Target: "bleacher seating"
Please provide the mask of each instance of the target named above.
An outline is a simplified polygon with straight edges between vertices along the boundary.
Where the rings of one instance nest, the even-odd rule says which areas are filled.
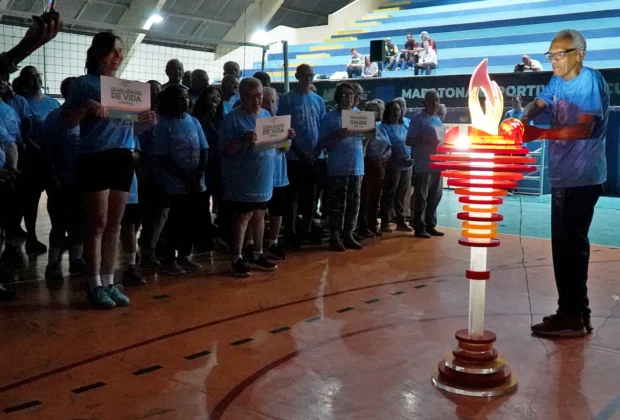
[[[389,2],[322,42],[289,46],[289,73],[292,78],[297,64],[307,63],[313,66],[315,73],[328,75],[344,70],[350,56],[350,49],[355,46],[363,56],[369,54],[369,40],[391,37],[400,49],[404,44],[407,33],[412,33],[418,41],[421,30],[426,30],[437,43],[439,66],[434,73],[438,75],[469,74],[483,58],[489,58],[489,69],[491,73],[511,72],[524,53],[540,61],[545,69],[550,70],[550,65],[543,55],[548,49],[550,40],[557,31],[568,28],[580,30],[588,41],[587,64],[595,68],[609,68],[620,67],[620,50],[617,46],[617,40],[620,33],[620,11],[618,0],[593,0],[586,2],[579,0],[481,0],[426,0],[410,1],[406,0]],[[283,81],[282,54],[269,54],[265,67],[274,81]],[[384,76],[396,77],[411,76],[413,71],[397,72],[384,72]],[[254,69],[259,69],[261,63],[254,63]]]

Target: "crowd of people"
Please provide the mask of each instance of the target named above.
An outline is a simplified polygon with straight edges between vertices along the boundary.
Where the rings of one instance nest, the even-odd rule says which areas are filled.
[[[362,57],[356,47],[351,49],[351,57],[347,66],[347,73],[349,78],[368,78],[379,77],[383,72],[413,70],[415,75],[422,73],[429,76],[438,65],[437,50],[436,42],[432,39],[427,31],[423,31],[420,36],[421,42],[414,39],[411,33],[407,34],[405,43],[401,51],[392,41],[389,37],[385,39],[385,60],[381,63],[382,71],[376,63],[372,61],[370,56]]]
[[[231,253],[231,272],[240,277],[250,276],[250,269],[273,271],[289,250],[323,243],[325,225],[330,248],[337,252],[362,249],[361,241],[391,233],[393,221],[397,229],[425,239],[444,234],[436,229],[442,185],[440,173],[430,170],[430,158],[444,138],[443,118],[446,112],[435,89],[426,91],[423,109],[409,120],[404,99],[366,101],[363,109],[375,113],[376,128],[363,134],[343,128],[343,110],[358,110],[364,90],[359,84],[344,82],[337,85],[334,98],[336,106],[330,110],[313,88],[314,70],[305,63],[296,68],[297,87],[280,98],[264,72],[242,79],[238,63],[226,62],[221,87],[211,86],[205,70],[185,71],[180,60],[170,60],[166,66],[167,84],[150,80],[151,109],[139,114],[136,121],[112,118],[101,104],[101,76],[115,77],[124,59],[122,39],[110,31],[95,35],[85,58],[87,74],[62,81],[63,104],[42,93],[41,75],[35,67],[25,66],[11,84],[9,78],[23,59],[57,35],[62,23],[53,9],[36,18],[21,43],[0,55],[0,226],[7,237],[1,261],[16,265],[25,238],[25,252],[49,255],[45,276],[48,281],[62,281],[61,255],[69,250],[69,272],[86,276],[88,302],[95,308],[126,306],[131,302],[121,287],[146,284],[139,268],[157,268],[173,276],[202,269],[191,256],[220,247]],[[552,187],[552,241],[554,269],[559,296],[558,311],[531,328],[536,335],[578,337],[592,331],[587,286],[589,251],[588,232],[596,204],[607,178],[605,140],[609,108],[609,88],[599,71],[583,66],[587,43],[579,31],[565,30],[556,34],[546,55],[552,64],[554,76],[534,101],[524,108],[518,96],[507,116],[524,121],[524,141],[549,139],[549,177]],[[290,114],[292,123],[286,141],[271,149],[257,144],[257,119]],[[47,207],[51,222],[49,249],[36,236],[37,205],[44,190],[47,195]],[[411,39],[399,64],[412,62],[420,68],[428,69]],[[552,127],[544,129],[528,123],[546,109],[551,109]],[[120,283],[115,278],[119,247],[124,268]],[[15,294],[0,285],[0,300],[10,300]],[[411,203],[404,203],[410,185],[415,189]],[[389,63],[397,61],[395,45],[388,56]],[[425,50],[436,48],[429,38],[424,40]],[[405,206],[411,205],[411,218],[407,224]]]
[[[210,86],[208,73],[200,68],[187,73],[179,60],[171,59],[165,67],[166,84],[150,79],[151,109],[138,115],[137,121],[112,118],[101,104],[101,76],[116,77],[124,57],[122,39],[110,31],[95,35],[85,58],[86,75],[67,77],[60,86],[64,104],[43,93],[41,75],[35,67],[25,66],[10,84],[8,69],[1,74],[2,152],[2,227],[7,237],[1,261],[18,266],[24,253],[49,255],[44,278],[50,282],[63,281],[62,254],[68,249],[70,274],[82,274],[87,280],[87,300],[95,308],[126,306],[130,301],[122,286],[146,285],[141,269],[159,269],[172,276],[202,269],[192,256],[217,250],[231,253],[231,270],[238,277],[248,277],[252,270],[274,271],[289,249],[321,245],[326,235],[331,251],[362,250],[362,241],[392,232],[391,221],[397,229],[424,238],[444,235],[436,229],[436,209],[441,197],[440,177],[432,175],[427,161],[441,140],[441,107],[437,91],[426,92],[425,109],[410,122],[405,101],[398,98],[388,103],[378,100],[366,102],[364,108],[375,113],[376,129],[361,135],[342,128],[342,110],[358,109],[363,92],[359,84],[340,83],[335,90],[335,107],[331,110],[315,92],[313,68],[302,63],[296,70],[297,88],[279,97],[265,72],[242,78],[238,63],[226,62],[221,87]],[[274,149],[257,146],[256,119],[289,114],[292,120],[287,140]],[[45,190],[51,226],[49,248],[38,239],[36,227],[38,203]],[[411,204],[404,201],[412,181],[416,190]],[[414,206],[409,225],[405,217],[405,207]],[[114,278],[119,260],[122,267],[122,279]],[[3,299],[12,297],[11,291],[1,288]]]

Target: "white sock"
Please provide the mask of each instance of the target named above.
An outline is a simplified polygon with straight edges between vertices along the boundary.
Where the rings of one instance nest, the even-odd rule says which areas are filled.
[[[101,281],[103,286],[105,287],[109,287],[109,286],[114,284],[114,274],[103,274],[105,275],[101,275]]]
[[[122,258],[122,264],[126,266],[135,265],[136,263],[136,255],[135,251],[130,253],[123,253]]]
[[[62,250],[59,248],[49,248],[48,255],[48,265],[56,264],[60,264],[62,255]]]
[[[260,251],[254,251],[253,254],[255,260],[259,258],[262,254],[263,253],[261,249]]]
[[[94,276],[89,279],[89,288],[90,290],[94,290],[97,287],[102,286],[102,283],[101,276],[97,275],[98,276]]]
[[[268,242],[268,247],[274,246],[278,244],[278,240],[276,239],[269,239]]]
[[[70,257],[70,261],[72,261],[79,260],[83,258],[83,245],[74,245],[70,247],[69,253]]]

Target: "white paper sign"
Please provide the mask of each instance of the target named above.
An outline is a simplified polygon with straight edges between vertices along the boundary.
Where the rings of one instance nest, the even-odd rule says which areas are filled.
[[[374,112],[361,111],[347,110],[342,110],[342,128],[345,128],[355,132],[366,132],[374,130],[376,128],[375,123],[375,116]]]
[[[288,133],[291,126],[291,116],[289,115],[274,117],[256,119],[256,123],[257,145],[266,145],[277,144],[288,139]]]
[[[150,94],[150,85],[147,83],[132,81],[106,76],[101,76],[101,103],[108,111],[110,118],[137,120],[137,115],[143,112],[150,110],[151,105]]]

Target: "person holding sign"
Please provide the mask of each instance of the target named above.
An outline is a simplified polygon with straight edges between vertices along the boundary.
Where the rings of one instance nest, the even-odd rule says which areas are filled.
[[[343,252],[347,249],[363,249],[362,245],[354,239],[353,232],[356,226],[360,205],[360,195],[362,180],[364,173],[364,152],[366,133],[357,133],[343,127],[343,111],[349,111],[353,108],[355,89],[348,83],[341,83],[336,87],[334,98],[338,106],[336,110],[330,112],[322,119],[318,148],[327,150],[328,190],[329,204],[330,248],[335,251]]]
[[[232,245],[232,270],[237,277],[246,277],[250,275],[248,264],[257,269],[265,271],[273,271],[278,267],[266,259],[262,249],[263,241],[265,211],[273,194],[275,149],[256,148],[257,137],[256,128],[256,120],[260,118],[270,118],[269,112],[261,108],[263,101],[263,87],[259,80],[254,78],[242,79],[240,86],[241,106],[227,114],[221,124],[219,145],[222,159],[222,174],[224,197],[228,207],[233,214]],[[247,229],[253,236],[253,251],[246,262],[243,256],[242,249]]]
[[[404,209],[404,201],[411,182],[413,162],[410,149],[406,144],[407,130],[402,118],[402,108],[398,102],[393,101],[386,104],[382,123],[377,125],[377,136],[388,139],[391,145],[392,154],[387,166],[382,192],[381,205],[381,231],[385,233],[392,232],[390,225],[390,211],[394,210],[396,217],[397,231],[409,232],[413,231],[405,222]]]
[[[133,176],[132,150],[134,143],[134,121],[109,118],[108,111],[101,104],[101,76],[115,77],[124,57],[122,40],[112,32],[102,32],[95,35],[87,52],[86,65],[87,74],[79,77],[73,82],[62,112],[66,129],[80,126],[80,140],[77,162],[77,177],[78,187],[85,196],[87,220],[85,247],[86,270],[88,277],[88,302],[96,308],[105,309],[129,305],[130,301],[114,283],[114,275],[120,231],[120,226]],[[138,118],[141,123],[151,125],[155,123],[155,114],[151,110],[139,113]]]
[[[288,147],[276,148],[274,159],[274,183],[273,194],[269,204],[270,227],[267,252],[272,258],[282,260],[286,258],[286,254],[283,248],[278,244],[278,240],[283,218],[286,208],[286,187],[289,183],[288,179],[287,170],[286,152],[288,151]],[[263,88],[263,109],[269,111],[270,115],[274,116],[276,112],[278,101],[278,95],[276,89],[269,87]]]
[[[173,85],[163,90],[159,95],[158,114],[158,121],[153,133],[153,145],[158,164],[158,182],[168,195],[170,202],[170,210],[164,230],[165,257],[164,266],[166,272],[171,275],[180,275],[186,272],[199,270],[202,266],[189,258],[196,239],[197,226],[201,215],[200,196],[205,189],[204,174],[206,169],[208,144],[199,121],[187,113],[189,109],[189,97],[187,89],[179,85]]]

